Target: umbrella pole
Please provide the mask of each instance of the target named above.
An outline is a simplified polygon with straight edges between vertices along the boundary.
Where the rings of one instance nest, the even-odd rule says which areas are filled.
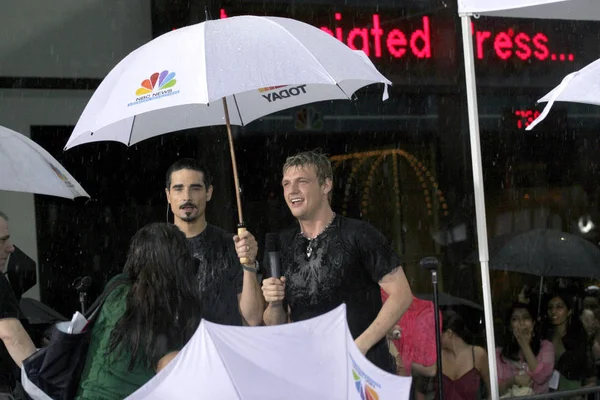
[[[479,127],[475,72],[471,23],[469,15],[461,15],[466,90],[467,96],[470,140],[476,213],[476,220],[478,244],[481,272],[487,345],[488,361],[489,367],[491,400],[499,400],[499,391],[497,373],[495,343],[489,271],[489,260],[485,206]]]
[[[222,100],[225,118],[231,158],[234,180],[236,200],[237,201],[238,223],[238,227],[237,229],[238,235],[247,230],[246,229],[243,218],[242,204],[241,199],[241,192],[238,175],[237,165],[232,134],[228,107],[226,98],[224,96]],[[251,261],[247,258],[241,258],[240,261],[243,264],[249,264]]]
[[[542,275],[540,278],[540,284],[538,301],[537,314],[537,320],[540,321],[542,297],[543,291],[543,286],[544,278]]]

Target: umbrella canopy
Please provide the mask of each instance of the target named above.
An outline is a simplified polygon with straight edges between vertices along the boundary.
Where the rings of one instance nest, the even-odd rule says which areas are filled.
[[[267,114],[316,101],[338,99],[349,99],[356,90],[373,83],[392,83],[380,74],[362,51],[354,51],[332,36],[308,24],[287,18],[248,16],[240,16],[208,21],[169,32],[140,47],[125,58],[107,75],[88,103],[66,145],[66,149],[84,143],[109,140],[131,145],[148,138],[170,132],[197,127],[226,124],[226,112],[221,104],[225,97],[231,125],[244,125]]]
[[[378,72],[364,52],[352,50],[334,37],[311,25],[287,18],[248,16],[241,16],[200,23],[164,34],[131,53],[108,74],[89,101],[66,145],[66,149],[84,143],[99,141],[118,141],[128,145],[165,133],[197,127],[225,124],[227,128],[237,203],[239,227],[244,226],[240,191],[231,125],[244,125],[267,114],[316,101],[340,99],[350,99],[354,92],[365,86],[376,83],[385,83],[384,99],[387,99],[387,86],[392,83]]]
[[[347,326],[345,304],[328,313],[306,321],[270,327],[239,327],[218,325],[203,320],[194,336],[171,363],[140,389],[127,398],[128,400],[189,398],[192,392],[202,398],[219,399],[282,399],[295,400],[318,399],[363,400],[392,399],[408,399],[410,395],[411,378],[404,378],[382,371],[367,360],[356,347]]]
[[[59,164],[57,160],[39,145],[24,135],[4,127],[0,127],[0,190],[23,192],[48,195],[73,199],[77,197],[90,197],[81,186],[63,166]]]
[[[597,0],[458,0],[459,14],[477,14],[491,16],[518,18],[564,19],[575,20],[600,20],[600,9]]]
[[[497,270],[504,270],[546,277],[575,277],[600,278],[600,249],[581,237],[556,230],[548,229],[535,229],[530,231],[506,234],[490,240],[490,268]],[[476,255],[470,255],[470,261],[476,261]]]
[[[595,105],[600,105],[600,59],[588,65],[580,70],[567,75],[559,85],[539,100],[539,102],[548,102],[541,114],[525,129],[530,130],[545,119],[554,103],[554,102],[559,101],[581,103]]]

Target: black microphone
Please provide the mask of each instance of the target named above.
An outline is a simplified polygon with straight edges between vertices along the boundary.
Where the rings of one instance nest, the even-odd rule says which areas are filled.
[[[281,268],[279,248],[279,239],[278,234],[274,233],[267,233],[265,236],[265,247],[269,257],[270,273],[271,277],[279,279],[281,275]]]
[[[85,277],[81,277],[77,278],[73,284],[74,287],[77,292],[87,292],[90,287],[91,287],[92,283],[92,278],[88,276],[83,276]]]
[[[431,270],[438,269],[439,265],[439,260],[435,257],[425,257],[420,260],[420,264],[421,268],[428,270]]]
[[[87,292],[91,288],[92,284],[92,278],[89,276],[85,276],[76,279],[73,285],[75,289],[79,294],[79,300],[81,308],[81,313],[85,315],[86,307]]]
[[[442,366],[441,336],[440,332],[441,322],[439,316],[438,280],[437,274],[437,270],[439,266],[439,261],[436,257],[430,256],[421,259],[419,263],[422,268],[431,272],[433,289],[434,311],[435,309],[434,317],[436,341],[436,351],[437,355],[436,364],[436,370],[438,389],[438,398],[443,400],[443,389]]]

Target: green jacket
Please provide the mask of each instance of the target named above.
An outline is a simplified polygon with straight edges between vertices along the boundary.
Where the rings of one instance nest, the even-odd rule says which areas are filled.
[[[111,333],[119,320],[125,312],[126,306],[126,297],[130,289],[130,285],[122,285],[114,290],[106,300],[92,329],[91,340],[76,400],[120,400],[125,398],[141,387],[155,375],[155,371],[137,365],[132,371],[128,371],[130,359],[130,353],[120,349],[112,353],[108,352]]]

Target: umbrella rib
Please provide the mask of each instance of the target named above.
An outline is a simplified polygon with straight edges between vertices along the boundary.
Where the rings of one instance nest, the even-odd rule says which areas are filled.
[[[232,95],[232,96],[237,110],[241,125],[243,127],[245,126],[244,122],[242,118],[240,109],[235,94]]]
[[[208,329],[205,328],[205,330],[206,334],[210,337],[214,346],[217,351],[217,352],[219,359],[223,364],[223,366],[231,381],[234,389],[240,400],[243,399],[237,385],[234,380],[233,376],[221,354],[219,352],[211,333]]]
[[[131,146],[131,142],[134,128],[136,120],[136,114],[135,116],[134,114],[133,119],[131,126],[128,143],[127,146],[129,147]]]
[[[352,99],[340,86],[336,81],[336,85],[339,89],[348,99],[348,100],[352,101]]]

